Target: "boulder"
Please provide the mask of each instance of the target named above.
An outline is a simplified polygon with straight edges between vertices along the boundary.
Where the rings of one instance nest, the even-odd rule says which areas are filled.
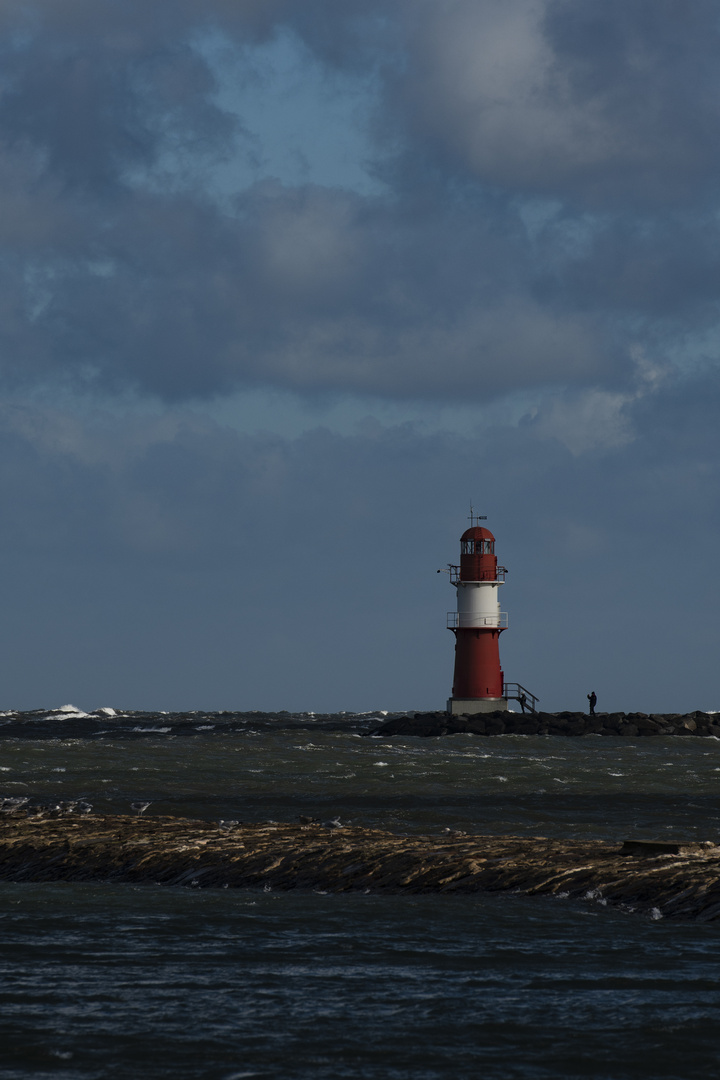
[[[511,727],[506,724],[506,733],[525,735],[533,735],[538,733],[540,726],[540,721],[529,717],[512,723]]]
[[[548,721],[548,728],[549,734],[560,735],[567,735],[568,720],[560,717],[552,718]]]
[[[503,720],[495,713],[487,714],[486,713],[485,720],[486,733],[489,735],[497,735],[505,733],[505,725]]]
[[[637,718],[635,721],[635,725],[638,729],[641,735],[653,735],[658,733],[662,726],[656,719],[650,718]]]
[[[485,718],[479,714],[468,718],[468,721],[466,730],[470,733],[480,735],[487,735],[487,727]]]

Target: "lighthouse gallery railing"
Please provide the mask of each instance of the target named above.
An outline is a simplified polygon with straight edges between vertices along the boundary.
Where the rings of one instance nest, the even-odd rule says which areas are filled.
[[[463,613],[463,618],[462,629],[466,628],[470,629],[475,628],[490,627],[504,629],[508,627],[509,623],[508,612],[501,612],[496,616],[488,615],[490,616],[471,615],[467,613]],[[460,628],[460,613],[456,611],[451,611],[447,613],[447,628],[452,629],[456,629]]]
[[[450,580],[452,584],[457,584],[460,580],[460,566],[452,564],[448,564],[448,569],[450,576]],[[496,569],[496,575],[494,579],[481,579],[484,580],[493,580],[499,582],[504,582],[508,570],[503,566],[498,565]]]

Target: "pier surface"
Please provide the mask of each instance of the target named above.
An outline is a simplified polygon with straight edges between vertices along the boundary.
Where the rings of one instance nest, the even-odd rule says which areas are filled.
[[[52,817],[5,814],[0,822],[0,880],[19,882],[68,881],[122,882],[207,888],[254,888],[334,892],[368,891],[416,894],[431,893],[463,894],[501,891],[589,900],[658,918],[710,921],[720,918],[720,846],[693,843],[689,845],[632,841],[624,845],[595,841],[562,841],[545,838],[451,834],[407,836],[358,827],[278,823],[225,825],[171,817],[81,816],[74,814]]]
[[[366,734],[381,736],[407,736],[430,737],[458,734],[493,736],[505,734],[518,735],[546,735],[569,736],[597,735],[615,737],[679,736],[720,737],[720,715],[697,710],[691,713],[648,714],[639,712],[598,713],[593,716],[579,712],[539,713],[533,714],[501,710],[494,712],[469,715],[450,715],[446,712],[429,712],[394,716]]]

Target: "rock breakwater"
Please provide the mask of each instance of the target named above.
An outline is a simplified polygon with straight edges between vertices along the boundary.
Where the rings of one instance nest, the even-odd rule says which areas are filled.
[[[430,893],[463,894],[504,891],[589,900],[658,918],[710,921],[720,918],[720,848],[712,844],[631,844],[627,847],[599,841],[559,841],[554,839],[453,834],[406,836],[360,827],[327,827],[314,822],[306,824],[219,825],[171,817],[142,818],[97,816],[27,817],[5,813],[0,824],[0,880],[19,882],[66,881],[124,882],[204,888],[258,888],[283,891]]]
[[[614,737],[681,736],[720,737],[720,715],[698,711],[686,714],[602,713],[592,716],[579,712],[525,714],[506,711],[497,711],[485,714],[452,716],[444,712],[417,713],[393,718],[366,734],[373,736],[408,736],[431,737],[463,733],[487,736],[506,734],[521,735],[546,735],[569,736],[597,735]]]

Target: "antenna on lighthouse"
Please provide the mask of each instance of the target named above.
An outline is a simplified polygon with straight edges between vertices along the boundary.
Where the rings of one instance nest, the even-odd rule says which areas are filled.
[[[476,523],[482,520],[487,520],[487,515],[478,515],[474,513],[473,505],[471,501],[470,506],[470,512],[469,519],[471,523],[471,527],[474,527]]]

